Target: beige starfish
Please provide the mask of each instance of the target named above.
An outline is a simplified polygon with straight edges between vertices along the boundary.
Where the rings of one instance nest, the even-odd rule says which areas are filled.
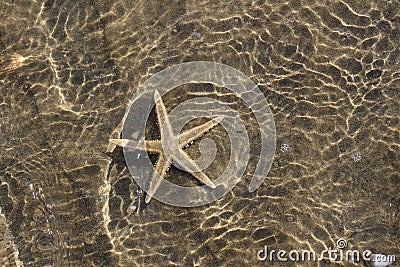
[[[212,188],[216,187],[207,175],[203,173],[199,166],[183,151],[183,147],[187,146],[193,141],[197,139],[219,123],[220,123],[223,117],[219,116],[212,120],[184,132],[178,135],[174,134],[162,99],[158,91],[155,91],[154,98],[156,106],[156,110],[159,126],[161,136],[161,140],[144,140],[144,144],[138,144],[137,142],[126,139],[110,139],[110,142],[119,146],[126,148],[137,149],[146,151],[150,153],[158,153],[159,157],[152,177],[150,183],[150,187],[144,202],[148,203],[161,184],[162,180],[172,162],[175,162],[182,166],[201,182]]]

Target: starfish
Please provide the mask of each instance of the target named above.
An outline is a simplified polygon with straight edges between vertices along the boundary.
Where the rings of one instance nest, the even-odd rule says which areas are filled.
[[[144,140],[144,143],[138,143],[132,140],[126,139],[110,139],[109,141],[114,144],[125,148],[136,149],[159,154],[153,175],[150,181],[150,186],[144,202],[148,203],[161,184],[162,180],[173,161],[174,162],[183,167],[200,181],[211,188],[216,188],[216,186],[208,176],[202,172],[201,168],[191,159],[189,155],[184,152],[183,149],[185,147],[221,122],[223,117],[219,116],[199,126],[190,129],[178,135],[174,133],[165,107],[159,92],[156,90],[154,94],[154,99],[156,106],[157,120],[158,118],[161,140]]]

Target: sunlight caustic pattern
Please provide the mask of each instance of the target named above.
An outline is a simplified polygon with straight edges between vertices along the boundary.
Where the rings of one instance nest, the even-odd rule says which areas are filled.
[[[126,160],[132,176],[137,178],[137,182],[147,193],[146,200],[147,204],[152,197],[170,205],[190,207],[208,204],[220,198],[234,187],[243,175],[249,160],[250,143],[243,124],[233,110],[224,103],[215,99],[204,97],[197,97],[180,104],[168,114],[160,95],[164,94],[182,84],[195,83],[211,83],[228,89],[247,104],[257,120],[261,139],[261,146],[258,164],[249,186],[249,191],[253,192],[259,187],[266,177],[271,166],[275,148],[275,126],[271,111],[263,95],[254,83],[242,73],[229,66],[213,62],[200,61],[180,64],[169,68],[154,75],[141,86],[134,97],[124,119],[123,139],[110,139],[111,142],[123,147]],[[210,165],[209,157],[201,157],[195,161],[189,158],[181,148],[193,141],[218,124],[222,125],[231,139],[231,153],[229,163],[222,175],[211,179],[204,174],[199,166]],[[188,171],[206,186],[186,187],[178,186],[162,178],[171,164]],[[146,121],[155,102],[162,141],[148,141],[144,139]],[[137,155],[131,151],[135,147],[141,150],[159,153],[159,158],[150,178],[142,174],[145,168],[152,168],[151,162],[146,155]],[[179,134],[186,123],[196,118],[212,118],[209,122]],[[202,152],[212,149],[212,145],[208,143]],[[192,115],[193,110],[198,114]]]

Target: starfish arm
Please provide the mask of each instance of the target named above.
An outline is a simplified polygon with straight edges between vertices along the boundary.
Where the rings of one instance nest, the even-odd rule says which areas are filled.
[[[144,146],[142,141],[137,142],[137,141],[126,139],[109,139],[109,142],[121,147],[133,150],[139,150],[146,151],[152,153],[160,153],[162,150],[162,146],[160,141],[158,140],[154,140],[148,141],[150,140],[144,140]]]
[[[179,143],[180,147],[182,147],[197,139],[212,128],[219,124],[222,120],[224,116],[219,116],[203,124],[186,131],[179,135]]]
[[[159,187],[161,183],[163,178],[162,177],[166,174],[168,167],[169,169],[170,164],[167,158],[164,154],[165,153],[160,153],[159,158],[155,167],[153,175],[150,181],[150,186],[145,199],[145,202],[148,203]]]
[[[189,168],[190,173],[203,183],[212,188],[216,188],[216,186],[212,181],[207,175],[203,173],[199,166],[181,149],[179,149],[179,155],[176,155],[172,157],[174,161],[175,161],[180,165]]]
[[[144,146],[140,146],[139,142],[133,141],[135,140],[123,139],[109,139],[109,142],[121,147],[130,149],[135,150],[137,149],[144,150]]]
[[[211,188],[216,188],[216,185],[210,180],[208,176],[201,171],[197,171],[199,172],[194,172],[191,174],[197,178],[197,179]]]
[[[159,93],[156,89],[154,95],[154,100],[156,105],[156,109],[157,117],[161,134],[161,140],[166,139],[164,140],[170,139],[174,137],[172,130],[172,129],[165,106]],[[168,132],[163,132],[166,130]]]
[[[145,140],[144,143],[144,147],[145,147],[147,152],[154,153],[161,153],[162,151],[162,145],[160,140]]]

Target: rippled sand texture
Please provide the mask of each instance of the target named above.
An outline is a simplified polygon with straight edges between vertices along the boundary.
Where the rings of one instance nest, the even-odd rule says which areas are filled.
[[[313,249],[317,252],[332,246],[341,236],[347,240],[350,248],[399,255],[400,225],[399,165],[400,65],[400,3],[395,1],[221,1],[219,5],[208,1],[173,1],[164,5],[156,1],[53,1],[1,0],[0,5],[0,168],[1,244],[8,243],[0,249],[2,266],[18,266],[20,261],[27,266],[316,266],[316,263],[281,263],[258,262],[256,253],[266,245],[273,249]],[[122,118],[137,87],[153,74],[171,65],[193,60],[208,60],[227,64],[243,72],[259,85],[271,106],[277,126],[277,149],[273,167],[261,188],[253,194],[247,193],[248,176],[232,192],[211,205],[191,209],[167,206],[153,200],[144,208],[143,195],[128,172],[121,149],[109,144],[108,138],[119,138]],[[186,98],[196,96],[200,87],[188,86],[165,96],[164,103],[170,109]],[[168,172],[168,179],[196,184],[190,175],[173,168]],[[206,90],[235,107],[240,100],[221,94],[221,89],[204,86]],[[208,133],[223,150],[225,143],[222,129]],[[149,135],[158,136],[155,118],[150,119]],[[320,266],[353,265],[323,261]],[[222,162],[208,173],[218,172],[225,162],[221,156]],[[247,123],[249,133],[258,131]],[[196,153],[196,142],[188,153]]]

